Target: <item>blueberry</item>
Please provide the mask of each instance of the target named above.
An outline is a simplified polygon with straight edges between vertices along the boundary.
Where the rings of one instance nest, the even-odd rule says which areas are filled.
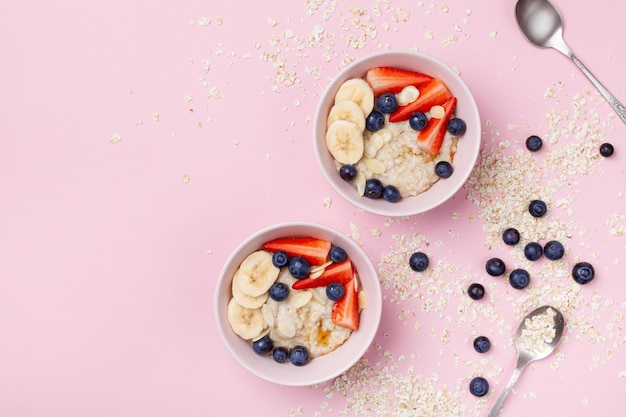
[[[421,272],[427,269],[429,262],[429,258],[425,253],[421,252],[416,252],[411,255],[409,261],[409,265],[411,269],[417,272]]]
[[[341,247],[337,246],[333,246],[330,251],[329,253],[329,257],[332,262],[336,263],[340,263],[344,261],[347,257],[347,254],[345,250]]]
[[[613,155],[614,151],[614,147],[612,144],[608,143],[602,143],[599,149],[601,156],[605,157],[609,157]]]
[[[531,261],[535,261],[539,259],[543,254],[543,250],[542,246],[538,243],[536,242],[529,242],[524,248],[524,255],[527,259]]]
[[[333,301],[337,301],[344,297],[345,291],[344,287],[341,283],[337,282],[333,282],[333,283],[328,284],[326,288],[326,294],[329,300]]]
[[[269,288],[269,296],[274,300],[280,302],[286,300],[289,295],[289,286],[282,282],[276,282]]]
[[[520,234],[518,230],[514,228],[507,228],[503,233],[502,238],[505,244],[510,245],[516,245],[520,240]]]
[[[382,195],[383,197],[386,201],[394,203],[400,200],[400,193],[398,189],[394,186],[392,185],[386,185],[383,189]]]
[[[290,259],[289,266],[289,271],[292,276],[297,279],[302,279],[309,275],[310,270],[310,266],[307,260],[299,256],[297,256]]]
[[[473,345],[475,350],[479,353],[485,353],[490,349],[491,345],[489,338],[485,336],[479,336],[474,339]]]
[[[590,263],[586,262],[579,262],[574,265],[572,272],[572,276],[575,281],[580,284],[586,284],[593,280],[595,276],[595,272],[593,267]]]
[[[550,240],[544,245],[543,252],[546,257],[551,260],[556,260],[561,259],[564,255],[565,249],[563,245],[559,242],[554,240]]]
[[[470,381],[469,388],[471,394],[477,397],[482,397],[489,392],[489,384],[487,380],[482,377],[475,377]]]
[[[545,215],[547,211],[547,207],[546,203],[541,200],[532,200],[529,205],[528,209],[530,213],[533,217],[541,217]]]
[[[342,179],[346,181],[351,181],[356,177],[357,173],[355,166],[350,164],[345,164],[347,165],[342,165],[339,170],[339,174]]]
[[[478,283],[472,283],[468,288],[468,294],[471,298],[475,300],[479,300],[483,298],[485,294],[485,291],[484,286]]]
[[[398,107],[397,100],[395,94],[387,92],[380,95],[377,100],[377,106],[378,110],[382,113],[389,114],[395,111]]]
[[[268,354],[272,351],[273,347],[273,343],[269,336],[270,335],[266,335],[261,338],[253,342],[252,345],[254,352],[260,355]]]
[[[505,272],[505,264],[502,259],[498,258],[492,258],[487,261],[486,266],[486,271],[489,275],[494,276],[500,276],[504,274]]]
[[[526,270],[519,268],[512,270],[509,276],[509,282],[513,288],[520,290],[524,289],[529,285],[530,281],[530,275]]]
[[[366,129],[372,132],[375,132],[383,128],[385,123],[385,117],[381,112],[374,110],[367,116],[366,121]]]
[[[542,146],[543,142],[541,138],[540,137],[535,135],[530,135],[526,140],[526,148],[532,152],[535,152],[539,150]]]
[[[369,198],[373,199],[377,199],[381,197],[383,192],[383,185],[381,181],[377,179],[373,178],[366,181],[364,195]]]
[[[307,364],[309,360],[309,353],[306,347],[299,345],[292,347],[289,353],[289,359],[291,363],[297,366],[302,366]]]
[[[453,171],[453,168],[451,164],[447,161],[440,161],[436,164],[435,169],[435,174],[441,178],[448,178],[452,175]]]
[[[288,360],[289,354],[288,350],[286,348],[282,347],[276,347],[272,352],[272,356],[275,361],[279,363],[284,363]]]
[[[463,119],[457,118],[452,118],[448,121],[447,126],[447,131],[451,134],[455,136],[460,136],[464,134],[466,130],[466,124]]]
[[[410,115],[409,120],[409,124],[411,128],[418,131],[423,130],[426,126],[428,122],[428,119],[424,112],[415,112]]]
[[[287,266],[289,262],[289,256],[286,252],[282,251],[278,251],[273,253],[272,258],[272,262],[275,267],[280,268]]]

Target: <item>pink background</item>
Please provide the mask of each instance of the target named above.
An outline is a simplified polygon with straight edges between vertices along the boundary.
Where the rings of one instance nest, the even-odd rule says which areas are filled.
[[[565,201],[545,221],[568,225],[566,265],[582,259],[594,263],[598,278],[575,295],[573,306],[564,311],[568,327],[559,352],[524,372],[502,415],[531,416],[551,412],[569,416],[612,415],[622,408],[626,382],[624,238],[624,127],[575,67],[556,51],[536,49],[524,40],[513,19],[514,2],[322,1],[129,2],[116,1],[9,2],[0,13],[0,83],[0,413],[1,417],[74,416],[304,416],[363,415],[361,401],[370,401],[369,415],[399,415],[403,407],[414,408],[419,415],[437,415],[441,401],[459,408],[449,415],[485,416],[507,382],[516,361],[510,337],[522,314],[550,295],[553,287],[536,290],[556,277],[538,277],[532,291],[518,292],[484,273],[484,260],[499,254],[512,266],[517,255],[494,238],[489,205],[501,199],[494,193],[468,199],[469,185],[437,210],[410,218],[388,219],[358,211],[343,201],[324,181],[312,153],[311,130],[316,101],[331,77],[348,61],[385,48],[412,49],[431,54],[457,68],[476,98],[482,117],[484,150],[475,175],[485,174],[488,164],[525,154],[523,140],[532,133],[561,139],[530,159],[540,164],[553,151],[602,136],[617,147],[612,159],[581,155],[591,165],[578,171],[575,157],[560,186],[539,188],[550,202]],[[380,333],[358,368],[342,378],[316,387],[291,388],[272,385],[249,374],[230,357],[218,336],[212,312],[215,280],[230,251],[258,228],[288,220],[319,221],[352,236],[365,249],[380,272],[385,299]],[[608,0],[596,0],[592,20],[588,3],[557,1],[566,22],[565,38],[579,57],[619,99],[626,100],[622,66],[626,53],[619,43],[625,6]],[[420,287],[407,300],[398,300],[389,259],[418,247],[429,253],[433,266],[428,276],[412,274],[410,280]],[[581,118],[599,127],[593,135],[574,138],[557,130]],[[480,373],[490,381],[491,393],[480,400],[467,393],[468,379]],[[485,283],[490,296],[479,303],[467,303],[464,288],[471,280]],[[494,347],[483,357],[472,350],[471,341],[478,333],[490,336]],[[550,123],[554,114],[568,112],[570,119],[557,127]],[[419,403],[416,398],[431,389],[442,396]],[[547,164],[540,181],[559,175]],[[375,400],[388,390],[388,406]],[[397,243],[403,234],[414,246]],[[582,109],[577,107],[578,96],[587,97]],[[401,390],[416,387],[404,400]],[[566,275],[561,284],[573,288]]]

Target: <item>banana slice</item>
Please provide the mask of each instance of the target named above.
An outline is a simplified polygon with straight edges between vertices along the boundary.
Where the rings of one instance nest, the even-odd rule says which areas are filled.
[[[365,116],[360,106],[355,101],[343,100],[335,103],[329,113],[327,120],[327,127],[328,127],[337,120],[346,120],[355,123],[363,133],[366,125]]]
[[[260,308],[267,300],[269,296],[269,292],[267,291],[259,296],[255,297],[250,296],[242,292],[239,285],[240,278],[241,274],[239,270],[235,274],[231,284],[232,289],[232,293],[233,297],[237,303],[243,307],[247,308],[252,309]]]
[[[242,338],[246,340],[250,340],[259,336],[265,327],[265,322],[260,308],[256,309],[249,309],[242,306],[232,297],[228,305],[227,316],[228,321],[233,331]]]
[[[367,82],[361,78],[353,78],[345,81],[339,88],[335,96],[335,103],[346,100],[354,102],[360,106],[365,116],[369,115],[374,107],[374,92]]]
[[[252,297],[257,297],[267,292],[278,276],[280,269],[274,266],[272,262],[272,255],[269,251],[259,250],[247,256],[241,264],[237,273],[238,277],[238,286],[242,293]]]
[[[344,120],[337,120],[328,127],[326,134],[326,144],[328,149],[338,163],[343,164],[353,164],[359,161],[363,155],[364,151],[364,144],[362,131],[354,123]]]

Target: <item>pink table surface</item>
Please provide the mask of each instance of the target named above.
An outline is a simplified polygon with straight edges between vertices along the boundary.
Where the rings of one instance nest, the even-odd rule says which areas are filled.
[[[505,405],[502,416],[569,415],[621,415],[626,387],[626,282],[621,271],[626,245],[624,126],[581,74],[563,55],[531,46],[521,36],[513,17],[514,1],[400,1],[132,2],[116,1],[4,2],[0,16],[2,75],[0,79],[0,417],[231,416],[485,416],[507,382],[516,362],[511,336],[522,314],[542,301],[561,305],[569,326],[557,353],[526,370]],[[471,181],[450,201],[433,211],[409,218],[385,218],[352,208],[326,184],[316,165],[311,142],[312,119],[318,98],[332,76],[350,60],[387,48],[419,50],[455,66],[476,96],[482,119],[483,151]],[[361,244],[378,269],[385,299],[380,331],[365,357],[343,377],[315,387],[291,388],[264,382],[245,371],[231,358],[218,336],[212,311],[216,278],[230,251],[258,228],[289,220],[319,221],[345,233]],[[605,0],[587,3],[559,1],[567,40],[577,54],[617,97],[626,100],[622,69],[626,53],[620,42],[625,5]],[[534,283],[525,291],[515,291],[503,280],[485,276],[484,261],[499,255],[510,265],[523,264],[518,249],[505,248],[496,233],[519,218],[520,201],[538,195],[550,202],[550,215],[534,228],[537,238],[560,237],[569,251],[559,267],[544,260],[530,266]],[[427,252],[433,265],[427,274],[407,274],[397,261],[418,248]],[[579,259],[593,262],[598,277],[581,288],[563,272]],[[492,384],[490,394],[480,399],[468,394],[468,381],[480,374]],[[464,288],[473,281],[484,283],[489,296],[480,302],[469,302]],[[547,140],[541,153],[530,155],[522,143],[529,134],[539,134]],[[489,335],[494,347],[485,356],[474,352],[470,342],[479,334]],[[596,144],[612,141],[617,151],[611,159],[598,158]],[[491,174],[499,170],[519,172],[508,181]]]

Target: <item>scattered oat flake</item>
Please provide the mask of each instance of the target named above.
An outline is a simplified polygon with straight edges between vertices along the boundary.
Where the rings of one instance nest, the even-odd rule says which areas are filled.
[[[331,207],[332,203],[332,199],[329,197],[325,197],[323,203],[323,207],[327,209]]]
[[[492,38],[492,39],[496,37],[497,35],[497,31],[495,30],[491,30],[489,34],[490,38]]]
[[[122,139],[120,135],[118,134],[113,134],[111,138],[111,143],[114,144],[119,143]]]
[[[190,176],[188,174],[184,174],[186,175],[183,175],[182,179],[184,183],[189,183],[190,180]]]
[[[201,17],[198,22],[200,26],[208,26],[211,22],[210,18],[206,17]]]

